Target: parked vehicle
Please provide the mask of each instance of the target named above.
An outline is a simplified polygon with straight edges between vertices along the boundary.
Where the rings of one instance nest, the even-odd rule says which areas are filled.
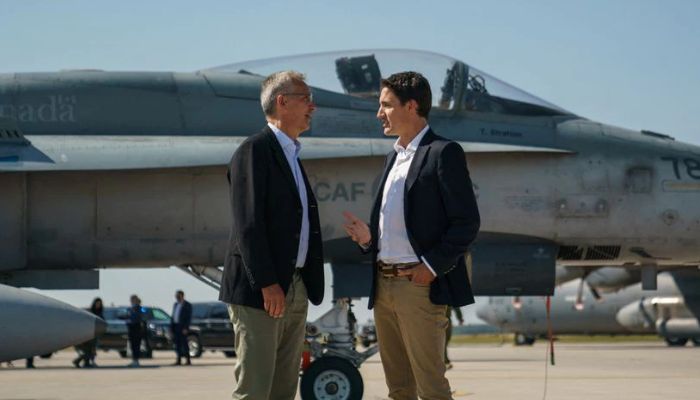
[[[144,339],[141,344],[142,357],[151,358],[153,350],[173,350],[172,336],[170,329],[171,317],[162,309],[154,307],[143,307],[147,330]],[[129,306],[120,306],[118,307],[105,307],[103,312],[107,326],[105,334],[98,339],[98,349],[107,350],[117,350],[122,357],[130,357],[126,320]],[[193,326],[188,337],[188,343],[191,357],[199,357],[201,353],[201,348],[198,329]]]
[[[191,324],[191,328],[197,328],[199,333],[200,352],[209,350],[212,351],[221,351],[228,357],[234,357],[235,353],[234,334],[232,324],[230,320],[226,303],[218,302],[191,302],[193,309]]]

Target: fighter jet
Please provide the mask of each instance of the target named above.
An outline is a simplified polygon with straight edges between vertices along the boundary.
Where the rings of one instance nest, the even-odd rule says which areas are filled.
[[[696,269],[662,272],[658,278],[659,288],[654,291],[643,291],[640,282],[598,298],[589,287],[582,299],[585,307],[577,308],[579,280],[570,281],[557,287],[551,303],[551,326],[554,335],[566,334],[585,335],[610,335],[657,334],[663,338],[669,346],[683,346],[690,340],[696,345],[700,345],[700,328],[697,315],[693,314],[688,304],[697,304],[700,291],[700,272]],[[548,329],[544,297],[522,297],[515,304],[510,297],[488,297],[486,302],[479,304],[476,315],[489,324],[499,328],[504,332],[515,333],[514,340],[516,345],[532,345],[537,337],[545,336]]]
[[[376,114],[381,78],[405,69],[421,72],[430,80],[434,100],[429,123],[440,134],[460,143],[467,158],[482,217],[482,231],[467,260],[476,295],[544,295],[553,293],[555,264],[586,267],[623,266],[640,270],[646,288],[654,288],[657,267],[700,264],[700,201],[700,147],[678,142],[666,134],[618,128],[592,121],[516,88],[458,59],[428,52],[403,50],[363,50],[285,57],[232,64],[193,72],[117,72],[89,70],[0,74],[0,188],[0,269],[3,283],[44,288],[97,286],[97,268],[132,267],[161,267],[177,265],[215,286],[226,248],[230,221],[225,168],[238,143],[265,124],[259,101],[260,82],[268,73],[292,68],[307,74],[317,108],[309,131],[304,133],[302,158],[319,202],[326,261],[333,265],[335,298],[367,295],[372,268],[342,231],[342,210],[368,218],[385,154],[392,150],[393,138],[383,138]]]

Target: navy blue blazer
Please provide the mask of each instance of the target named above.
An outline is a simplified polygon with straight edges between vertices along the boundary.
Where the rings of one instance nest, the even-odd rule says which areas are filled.
[[[276,283],[287,293],[295,272],[303,211],[292,171],[280,145],[271,129],[266,125],[261,133],[249,136],[235,152],[231,160],[228,171],[232,217],[232,223],[219,298],[222,302],[264,309],[263,297],[261,289]],[[316,305],[322,301],[324,293],[324,279],[322,241],[317,204],[303,166],[299,163],[306,188],[309,224],[309,240],[307,257],[301,272],[309,300]]]
[[[417,257],[426,259],[437,275],[430,288],[430,301],[435,304],[457,307],[475,303],[469,280],[464,256],[477,235],[480,225],[480,217],[463,150],[459,144],[439,136],[430,129],[420,142],[407,176],[404,194],[404,207],[407,236]],[[379,215],[386,179],[396,159],[396,151],[388,154],[370,218],[372,245],[367,251],[371,252],[374,266],[377,260],[379,233]],[[369,309],[373,308],[376,291],[377,274],[373,274],[369,305]]]
[[[189,328],[191,323],[192,311],[192,304],[185,300],[180,311],[179,320],[178,325],[185,328]],[[171,326],[175,324],[174,319],[176,307],[178,303],[176,301],[173,306],[171,322]]]

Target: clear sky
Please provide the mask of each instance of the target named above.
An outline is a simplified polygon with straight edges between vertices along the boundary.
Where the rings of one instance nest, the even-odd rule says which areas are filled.
[[[410,48],[434,51],[455,57],[513,85],[582,116],[605,123],[635,129],[646,129],[668,134],[688,143],[700,144],[700,1],[682,0],[497,1],[459,1],[417,2],[385,0],[344,2],[315,0],[295,1],[135,1],[103,2],[91,0],[39,1],[0,1],[0,73],[86,68],[113,70],[144,70],[189,71],[238,61],[320,51],[368,48]],[[106,271],[101,278],[107,303],[124,303],[131,292],[140,292],[146,302],[169,307],[175,286],[191,291],[193,299],[213,298],[214,292],[178,271]],[[95,292],[64,292],[56,297],[86,303]]]

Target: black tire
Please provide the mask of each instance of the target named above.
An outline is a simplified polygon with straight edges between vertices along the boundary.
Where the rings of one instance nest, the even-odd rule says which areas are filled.
[[[694,346],[699,347],[700,347],[700,338],[696,337],[691,339]]]
[[[520,333],[516,333],[514,337],[514,344],[517,346],[531,346],[534,344],[535,340],[534,336],[530,336]]]
[[[129,357],[128,356],[128,354],[126,350],[121,350],[117,353],[119,353],[120,357],[125,358]]]
[[[688,338],[680,337],[666,337],[665,340],[668,346],[673,347],[682,347],[686,345],[689,339]]]
[[[236,357],[236,352],[234,351],[223,351],[224,355],[228,358],[232,358]]]
[[[46,354],[40,355],[40,358],[43,359],[50,359],[52,357],[53,353],[48,353]]]
[[[362,343],[363,347],[368,348],[371,344],[369,340],[362,340]]]
[[[302,400],[325,400],[329,399],[348,400],[361,400],[363,395],[364,387],[362,378],[358,370],[348,361],[339,357],[329,356],[316,359],[303,374],[301,378],[300,391]]]
[[[203,351],[200,340],[199,335],[195,334],[188,334],[187,339],[188,350],[191,358],[198,358],[202,356]]]

